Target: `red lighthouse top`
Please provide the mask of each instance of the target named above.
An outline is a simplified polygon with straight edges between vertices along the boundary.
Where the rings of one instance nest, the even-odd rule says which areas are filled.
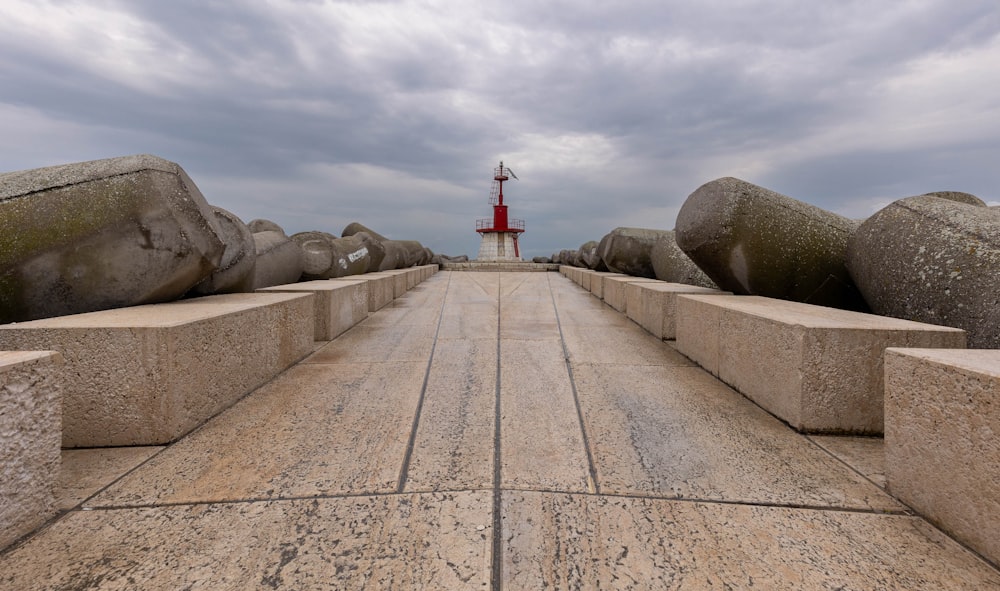
[[[494,211],[492,220],[486,218],[477,220],[476,231],[481,233],[513,232],[516,239],[518,233],[524,232],[524,220],[516,219],[508,219],[507,207],[503,202],[503,183],[511,178],[517,180],[517,176],[501,162],[494,172],[494,178],[489,201],[493,205]]]

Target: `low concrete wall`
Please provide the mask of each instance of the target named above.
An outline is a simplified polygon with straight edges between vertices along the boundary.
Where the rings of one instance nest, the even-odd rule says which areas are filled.
[[[756,296],[698,295],[679,295],[677,299],[676,345],[679,351],[799,431],[868,434],[881,434],[883,430],[883,350],[890,347],[965,348],[965,332],[957,329]]]
[[[0,550],[42,524],[57,513],[54,494],[60,471],[61,417],[61,394],[60,390],[62,358],[58,353],[50,351],[0,351]]]
[[[664,283],[654,279],[628,276],[622,277],[617,277],[609,276],[603,278],[603,301],[616,310],[627,314],[627,286],[634,283]]]
[[[342,278],[335,280],[318,280],[258,289],[257,292],[314,293],[314,339],[318,341],[332,340],[367,317],[369,312],[369,285],[374,282],[361,279]]]
[[[885,441],[887,486],[890,492],[932,522],[996,563],[1000,563],[1000,350],[892,349],[885,353]]]
[[[659,339],[674,340],[676,333],[676,299],[678,295],[685,294],[718,295],[732,295],[731,293],[709,288],[676,283],[654,282],[634,282],[626,284],[626,312],[627,316]]]
[[[65,358],[67,379],[63,385],[63,447],[83,447],[164,444],[175,440],[307,355],[314,345],[313,294],[254,293],[219,295],[160,304],[110,310],[0,326],[0,350],[58,350]]]
[[[590,280],[589,289],[592,294],[599,299],[604,299],[604,280],[608,277],[631,277],[620,273],[602,272],[591,272],[589,275]]]

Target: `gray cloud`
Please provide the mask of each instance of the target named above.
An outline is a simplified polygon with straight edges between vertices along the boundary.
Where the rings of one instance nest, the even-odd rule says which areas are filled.
[[[890,199],[938,189],[966,190],[995,201],[1000,172],[995,172],[1000,140],[1000,77],[993,66],[1000,57],[1000,10],[993,2],[837,3],[632,0],[627,3],[517,1],[483,7],[463,2],[156,2],[33,2],[7,1],[0,24],[0,124],[8,137],[0,152],[8,171],[147,151],[178,162],[192,175],[209,200],[242,216],[273,218],[291,231],[318,229],[336,232],[355,219],[394,237],[418,239],[440,252],[475,254],[474,219],[490,215],[486,202],[493,167],[502,158],[522,177],[507,192],[512,215],[527,219],[524,253],[534,255],[577,246],[620,225],[671,228],[682,201],[699,185],[721,175],[737,176],[841,213],[859,218]]]

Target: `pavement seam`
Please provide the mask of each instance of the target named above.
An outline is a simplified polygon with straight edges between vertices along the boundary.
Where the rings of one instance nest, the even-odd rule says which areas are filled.
[[[445,287],[434,336],[416,409],[401,467],[396,492],[403,493],[405,489],[409,467],[411,462],[421,414],[424,402],[441,326],[444,316],[443,312],[446,303],[451,281],[451,275],[449,275]]]
[[[587,459],[588,467],[588,491],[592,494],[600,494],[600,487],[590,443],[584,420],[578,392],[567,346],[563,331],[558,308],[555,298],[550,277],[546,275],[546,279],[560,337],[560,342],[563,352],[564,361],[570,384]]]
[[[496,357],[495,386],[494,417],[494,436],[492,526],[493,532],[491,554],[491,591],[500,591],[502,587],[502,551],[503,547],[501,509],[502,504],[501,487],[502,483],[501,462],[501,323],[501,313],[502,275],[498,271],[497,292]]]

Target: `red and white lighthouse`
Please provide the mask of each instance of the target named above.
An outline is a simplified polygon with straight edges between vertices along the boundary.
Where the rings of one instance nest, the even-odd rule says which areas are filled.
[[[477,220],[476,229],[482,238],[477,260],[484,261],[520,260],[518,241],[519,235],[524,232],[524,221],[519,219],[509,219],[508,214],[508,207],[504,204],[503,183],[512,177],[516,180],[516,176],[509,168],[504,167],[502,160],[495,170],[489,201],[493,207],[493,219],[485,218]]]

